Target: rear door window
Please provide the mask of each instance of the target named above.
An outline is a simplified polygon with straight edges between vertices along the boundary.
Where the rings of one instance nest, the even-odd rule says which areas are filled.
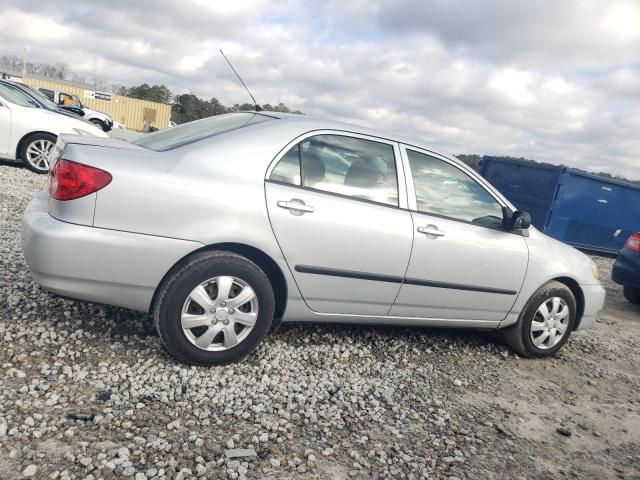
[[[343,135],[317,135],[306,139],[293,147],[282,157],[271,173],[269,179],[281,182],[373,202],[398,206],[398,188],[394,149],[391,144]]]

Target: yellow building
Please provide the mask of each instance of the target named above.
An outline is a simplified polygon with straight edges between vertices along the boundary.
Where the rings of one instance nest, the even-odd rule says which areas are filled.
[[[159,129],[163,129],[169,126],[171,111],[170,105],[122,96],[102,91],[93,90],[90,86],[78,83],[39,77],[28,76],[27,78],[17,80],[36,88],[42,88],[67,93],[71,95],[76,95],[83,105],[91,109],[108,114],[114,120],[127,128],[139,131],[143,130],[145,121],[151,126]]]

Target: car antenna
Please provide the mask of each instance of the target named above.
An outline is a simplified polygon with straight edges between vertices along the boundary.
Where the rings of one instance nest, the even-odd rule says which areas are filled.
[[[226,56],[222,50],[221,49],[219,50],[222,55],[243,86],[244,87],[251,98],[253,102],[255,111],[263,111],[262,107],[258,104],[250,91],[236,70]]]

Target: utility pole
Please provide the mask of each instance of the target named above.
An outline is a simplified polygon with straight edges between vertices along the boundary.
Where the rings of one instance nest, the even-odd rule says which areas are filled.
[[[23,82],[26,77],[26,67],[27,55],[30,50],[30,47],[26,46],[24,48],[23,60],[22,71],[22,76]]]

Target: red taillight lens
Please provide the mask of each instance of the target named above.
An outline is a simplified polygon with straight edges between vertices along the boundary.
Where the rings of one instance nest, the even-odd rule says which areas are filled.
[[[640,252],[640,232],[638,232],[633,234],[628,238],[626,242],[625,247],[629,249],[629,250],[636,251]]]
[[[50,196],[55,199],[63,201],[77,199],[86,196],[103,188],[111,182],[112,178],[111,174],[103,170],[60,158],[55,162],[50,171],[49,186]]]

